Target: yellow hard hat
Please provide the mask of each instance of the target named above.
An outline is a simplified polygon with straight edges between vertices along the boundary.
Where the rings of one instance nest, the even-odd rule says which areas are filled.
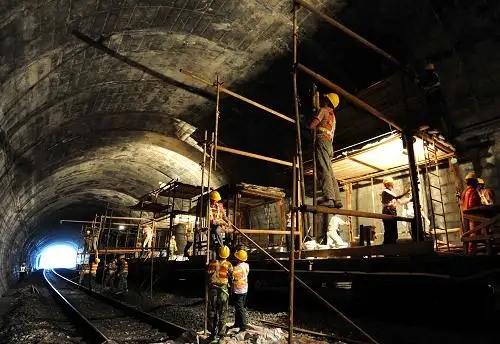
[[[218,254],[221,258],[225,259],[229,257],[230,253],[230,251],[229,247],[224,245],[218,249]]]
[[[119,259],[125,259],[125,255],[121,255],[120,254]]]
[[[485,183],[483,179],[481,178],[477,178],[478,184],[480,184],[484,185]]]
[[[248,255],[246,251],[242,249],[239,249],[234,255],[237,259],[244,262],[245,261],[248,259]]]
[[[334,108],[336,108],[338,106],[340,101],[339,96],[335,93],[328,93],[330,94],[326,94],[326,98],[330,101]]]
[[[424,68],[426,70],[434,70],[435,68],[434,64],[432,63],[427,63]]]
[[[383,179],[383,183],[384,185],[389,184],[394,185],[394,179],[391,177],[386,177]]]
[[[474,179],[478,180],[477,179],[476,174],[474,172],[470,172],[465,176],[465,180]]]
[[[221,200],[221,196],[220,196],[219,192],[215,191],[212,191],[210,194],[210,199],[212,200],[219,201]]]
[[[96,258],[95,261],[98,265],[100,261],[100,259],[98,258]]]

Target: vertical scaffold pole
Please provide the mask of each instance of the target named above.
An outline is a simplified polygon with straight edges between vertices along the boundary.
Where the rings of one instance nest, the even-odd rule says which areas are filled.
[[[217,148],[218,144],[219,118],[220,113],[219,109],[220,105],[220,87],[221,85],[219,81],[219,76],[217,73],[216,82],[216,102],[215,123],[215,127],[214,132],[215,130],[214,139],[214,171],[216,170],[217,162]]]
[[[210,193],[211,179],[213,165],[214,149],[214,142],[215,136],[212,132],[211,141],[209,147],[209,166],[207,186],[207,192]],[[206,271],[210,262],[210,206],[210,202],[207,202],[206,208],[207,220],[207,224],[208,229],[207,236],[207,241],[206,262],[205,271]],[[206,278],[205,279],[205,306],[204,329],[204,334],[207,335],[208,319],[208,299],[209,295],[208,282],[208,275],[209,274],[205,273]]]
[[[206,130],[204,134],[203,149],[203,156],[201,168],[202,175],[201,176],[201,191],[199,201],[198,223],[197,226],[199,231],[205,225],[202,220],[203,216],[203,212],[204,198],[203,200],[205,189],[205,176],[206,164],[207,146],[208,134]],[[193,246],[193,253],[195,252],[197,243],[196,240],[196,234],[194,237],[195,242]],[[201,231],[200,233],[200,241],[201,239]]]
[[[316,154],[313,154],[313,206],[317,206],[317,167]],[[318,227],[317,214],[313,214],[313,222],[312,227],[313,225],[312,235],[316,237],[318,234]],[[316,145],[316,135],[313,135],[313,147],[317,146]]]
[[[301,188],[300,186],[301,198],[303,202],[306,200],[305,194],[304,170],[303,167],[303,156],[302,152],[300,120],[299,103],[297,83],[297,72],[296,65],[297,67],[298,34],[297,13],[299,6],[294,3],[293,6],[293,86],[294,98],[296,130],[296,140],[298,160],[299,173],[298,180],[300,180]]]
[[[418,243],[424,239],[420,237],[423,232],[420,201],[418,195],[419,186],[418,185],[418,177],[413,140],[413,135],[409,132],[405,130],[403,133],[403,139],[406,144],[408,154],[410,179],[413,199],[414,215],[414,230],[416,231],[414,240]]]
[[[290,235],[289,264],[289,330],[288,343],[293,344],[294,311],[294,284],[295,280],[294,273],[295,243],[295,235],[294,235],[296,226],[298,223],[298,217],[296,214],[298,207],[297,186],[298,182],[297,175],[297,156],[294,156],[292,169],[293,168],[292,176],[293,181],[292,192],[292,206]]]

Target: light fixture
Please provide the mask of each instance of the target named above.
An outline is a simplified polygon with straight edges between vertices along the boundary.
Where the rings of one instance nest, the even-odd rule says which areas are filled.
[[[125,226],[124,225],[120,225],[119,228],[119,230],[124,230],[125,228]]]

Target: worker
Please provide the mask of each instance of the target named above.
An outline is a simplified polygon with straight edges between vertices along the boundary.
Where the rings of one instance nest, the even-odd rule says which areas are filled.
[[[331,217],[328,227],[327,238],[327,245],[331,248],[344,248],[348,247],[348,243],[344,241],[340,235],[340,226],[348,224],[348,222],[343,220],[339,215],[336,215]]]
[[[427,122],[430,127],[429,133],[434,134],[440,134],[449,140],[453,140],[455,136],[454,129],[449,118],[448,111],[444,96],[441,89],[440,78],[439,74],[437,72],[433,63],[427,63],[424,68],[424,71],[417,80],[418,84],[423,90],[425,94],[428,111],[427,112]]]
[[[115,257],[108,265],[106,271],[106,276],[104,282],[104,288],[109,288],[113,290],[114,290],[115,282],[115,278],[117,270],[117,261]]]
[[[224,245],[218,248],[219,259],[213,260],[210,262],[207,270],[208,275],[209,291],[208,324],[208,328],[214,343],[218,342],[220,336],[225,336],[227,329],[226,325],[227,320],[229,292],[230,288],[229,284],[232,278],[233,268],[232,264],[227,259],[230,255],[230,248]]]
[[[89,286],[90,290],[93,290],[95,287],[95,283],[98,265],[100,261],[100,260],[97,256],[94,261],[94,262],[91,263],[90,274],[90,281]]]
[[[469,209],[481,206],[481,198],[477,189],[478,184],[478,180],[474,172],[470,172],[465,176],[466,187],[461,196],[461,210],[462,212]],[[468,236],[473,237],[478,235],[481,231],[477,232],[474,228],[480,225],[481,222],[464,219],[464,226],[463,230],[464,234],[468,232]],[[477,247],[477,243],[473,242],[465,243],[465,248],[468,254],[472,254],[476,253]]]
[[[90,269],[90,265],[88,260],[85,260],[83,264],[81,266],[79,284],[85,286],[87,286],[88,287],[90,283],[89,284]]]
[[[25,280],[27,273],[27,267],[25,262],[23,262],[20,267],[19,274],[19,281],[22,282]]]
[[[92,248],[92,236],[91,232],[90,227],[87,227],[85,232],[84,239],[85,248],[84,246],[84,252],[87,253],[91,252]]]
[[[186,232],[186,238],[187,242],[184,248],[184,249],[183,253],[184,257],[189,258],[189,250],[193,244],[194,240],[194,235],[193,230],[191,225],[190,223],[187,227]]]
[[[382,214],[396,216],[397,214],[397,206],[407,204],[409,201],[409,199],[402,199],[410,190],[399,196],[394,193],[394,179],[391,177],[385,177],[383,180],[383,184],[385,188],[381,194],[382,210]],[[384,233],[384,244],[396,244],[398,238],[397,219],[383,219]]]
[[[177,249],[177,244],[176,240],[175,235],[171,235],[170,238],[168,247],[169,249],[169,259],[176,259]]]
[[[481,199],[481,203],[484,205],[491,205],[495,204],[496,200],[496,196],[494,190],[490,188],[485,187],[485,183],[483,179],[482,178],[478,178],[478,184],[477,189]]]
[[[127,293],[128,291],[127,281],[128,275],[128,263],[126,260],[125,255],[121,255],[119,258],[117,273],[118,283],[118,292],[116,293]]]
[[[142,226],[143,240],[143,248],[151,248],[152,244],[153,235],[153,231],[152,227],[147,224],[143,224]]]
[[[406,217],[410,218],[414,218],[414,206],[412,198],[411,197],[408,203],[404,205],[404,211],[403,216]],[[428,232],[431,233],[431,227],[430,229],[431,221],[426,215],[422,207],[423,206],[420,206],[420,210],[422,221],[422,227],[423,225],[422,231],[425,232],[424,228],[426,227]],[[406,222],[408,231],[413,239],[414,237],[415,239],[415,224],[412,220],[412,222]],[[423,239],[423,235],[421,235],[420,241],[424,240]]]
[[[316,138],[315,151],[318,181],[323,192],[323,199],[318,201],[318,204],[331,207],[339,208],[343,207],[341,200],[339,187],[334,175],[332,167],[333,152],[334,152],[332,144],[336,127],[336,120],[334,110],[339,105],[339,96],[333,92],[325,95],[323,101],[324,105],[322,106],[315,101],[314,107],[318,109],[316,115],[310,123],[309,128],[315,131]]]
[[[212,191],[210,194],[210,232],[212,249],[213,255],[213,259],[215,259],[215,252],[217,252],[217,249],[224,246],[224,239],[225,233],[229,233],[232,232],[229,219],[227,217],[222,203],[220,194],[216,191]]]
[[[247,327],[247,319],[245,306],[248,292],[248,276],[250,271],[249,264],[246,263],[248,256],[247,252],[243,249],[239,249],[234,255],[238,263],[234,267],[232,276],[233,280],[232,287],[233,285],[233,290],[235,310],[235,320],[234,325],[230,328],[238,328],[240,332],[242,331],[246,331]]]

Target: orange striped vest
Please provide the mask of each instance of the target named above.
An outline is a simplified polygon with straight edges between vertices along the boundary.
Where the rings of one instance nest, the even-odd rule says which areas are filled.
[[[244,262],[240,263],[234,267],[233,276],[233,287],[235,294],[244,294],[248,292],[248,280],[249,268],[249,264]]]
[[[207,270],[210,277],[210,284],[217,286],[226,286],[229,282],[229,274],[232,273],[233,268],[231,263],[226,260],[219,261],[215,260],[210,262]]]

